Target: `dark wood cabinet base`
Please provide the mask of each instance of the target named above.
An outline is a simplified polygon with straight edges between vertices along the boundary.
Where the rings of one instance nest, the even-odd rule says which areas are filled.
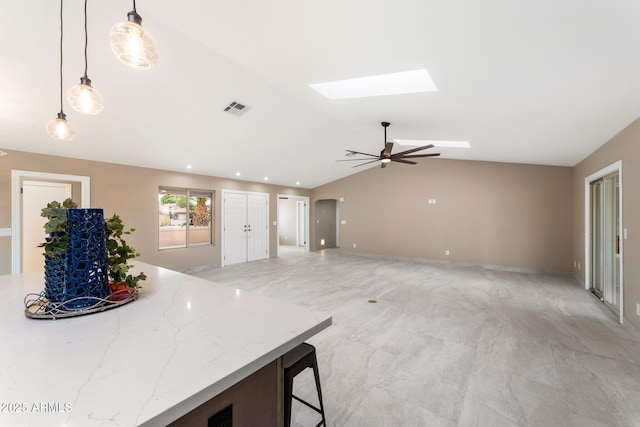
[[[282,381],[281,360],[278,359],[236,384],[170,424],[169,427],[208,427],[210,418],[214,417],[220,412],[231,405],[232,427],[282,426]],[[224,420],[225,416],[218,416],[218,420]]]

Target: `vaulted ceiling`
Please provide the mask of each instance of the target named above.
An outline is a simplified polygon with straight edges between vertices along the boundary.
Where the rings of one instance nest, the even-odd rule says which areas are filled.
[[[349,163],[336,163],[348,149],[374,153],[383,148],[381,121],[390,121],[389,139],[469,140],[471,149],[441,149],[444,158],[573,166],[640,116],[640,3],[631,1],[395,0],[244,0],[225,3],[217,0],[139,0],[136,8],[159,45],[159,62],[147,72],[126,68],[110,53],[108,31],[132,9],[131,1],[88,1],[89,76],[105,100],[105,109],[99,116],[82,116],[65,103],[65,111],[79,134],[72,142],[55,141],[46,134],[45,124],[58,113],[58,0],[24,0],[4,3],[0,21],[0,149],[41,153],[233,178],[260,181],[267,175],[271,183],[311,188],[359,171]],[[426,68],[439,91],[332,101],[312,90],[308,84]],[[83,0],[65,0],[64,89],[78,83],[83,71]],[[240,117],[223,112],[224,106],[235,100],[250,107]],[[394,163],[390,167],[413,167]]]

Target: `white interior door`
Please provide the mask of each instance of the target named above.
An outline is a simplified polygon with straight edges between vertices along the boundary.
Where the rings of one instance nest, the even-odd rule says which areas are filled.
[[[224,265],[230,265],[247,261],[247,198],[245,194],[235,193],[225,193],[223,201],[224,205]]]
[[[44,241],[46,235],[43,228],[47,218],[40,216],[41,211],[50,201],[57,201],[61,202],[72,196],[72,185],[68,183],[37,181],[28,181],[26,180],[22,182],[22,223],[23,227],[22,234],[22,272],[42,271],[44,267],[43,253],[43,249],[37,246]]]
[[[296,231],[296,245],[304,247],[306,244],[305,236],[306,224],[306,201],[297,201],[296,204],[296,226],[297,224]]]
[[[259,260],[268,258],[268,210],[267,212],[268,200],[267,195],[259,194],[247,194],[247,217],[248,231],[247,242],[247,261]]]

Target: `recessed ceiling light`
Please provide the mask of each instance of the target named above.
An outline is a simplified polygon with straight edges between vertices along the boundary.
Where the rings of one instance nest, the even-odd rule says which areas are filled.
[[[237,173],[234,175],[239,176],[242,174],[240,172],[235,172]]]
[[[448,141],[426,140],[408,140],[394,139],[393,141],[401,145],[412,146],[422,146],[431,144],[436,147],[447,148],[470,148],[470,145],[468,141]]]
[[[192,165],[191,164],[187,164],[189,165],[186,165],[187,170],[188,169],[192,169]]]
[[[300,182],[296,182],[296,185],[299,186],[300,184]]]
[[[264,179],[266,181],[270,180],[269,179],[269,178],[265,176]]]
[[[329,82],[314,84],[309,86],[329,99],[343,99],[413,93],[438,91],[428,72],[426,69],[394,73]]]

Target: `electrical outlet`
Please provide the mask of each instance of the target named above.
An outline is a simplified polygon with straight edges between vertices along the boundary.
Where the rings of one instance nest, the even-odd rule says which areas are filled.
[[[578,262],[578,270],[582,269],[581,268],[581,264],[582,263]]]
[[[636,313],[639,317],[640,315],[640,304],[638,303],[636,303]]]
[[[578,267],[577,266],[577,261],[574,260],[573,265],[574,268]]]
[[[449,250],[445,250],[445,255],[448,256],[450,255],[450,251]]]
[[[353,243],[353,248],[356,248],[357,247],[356,243]]]

